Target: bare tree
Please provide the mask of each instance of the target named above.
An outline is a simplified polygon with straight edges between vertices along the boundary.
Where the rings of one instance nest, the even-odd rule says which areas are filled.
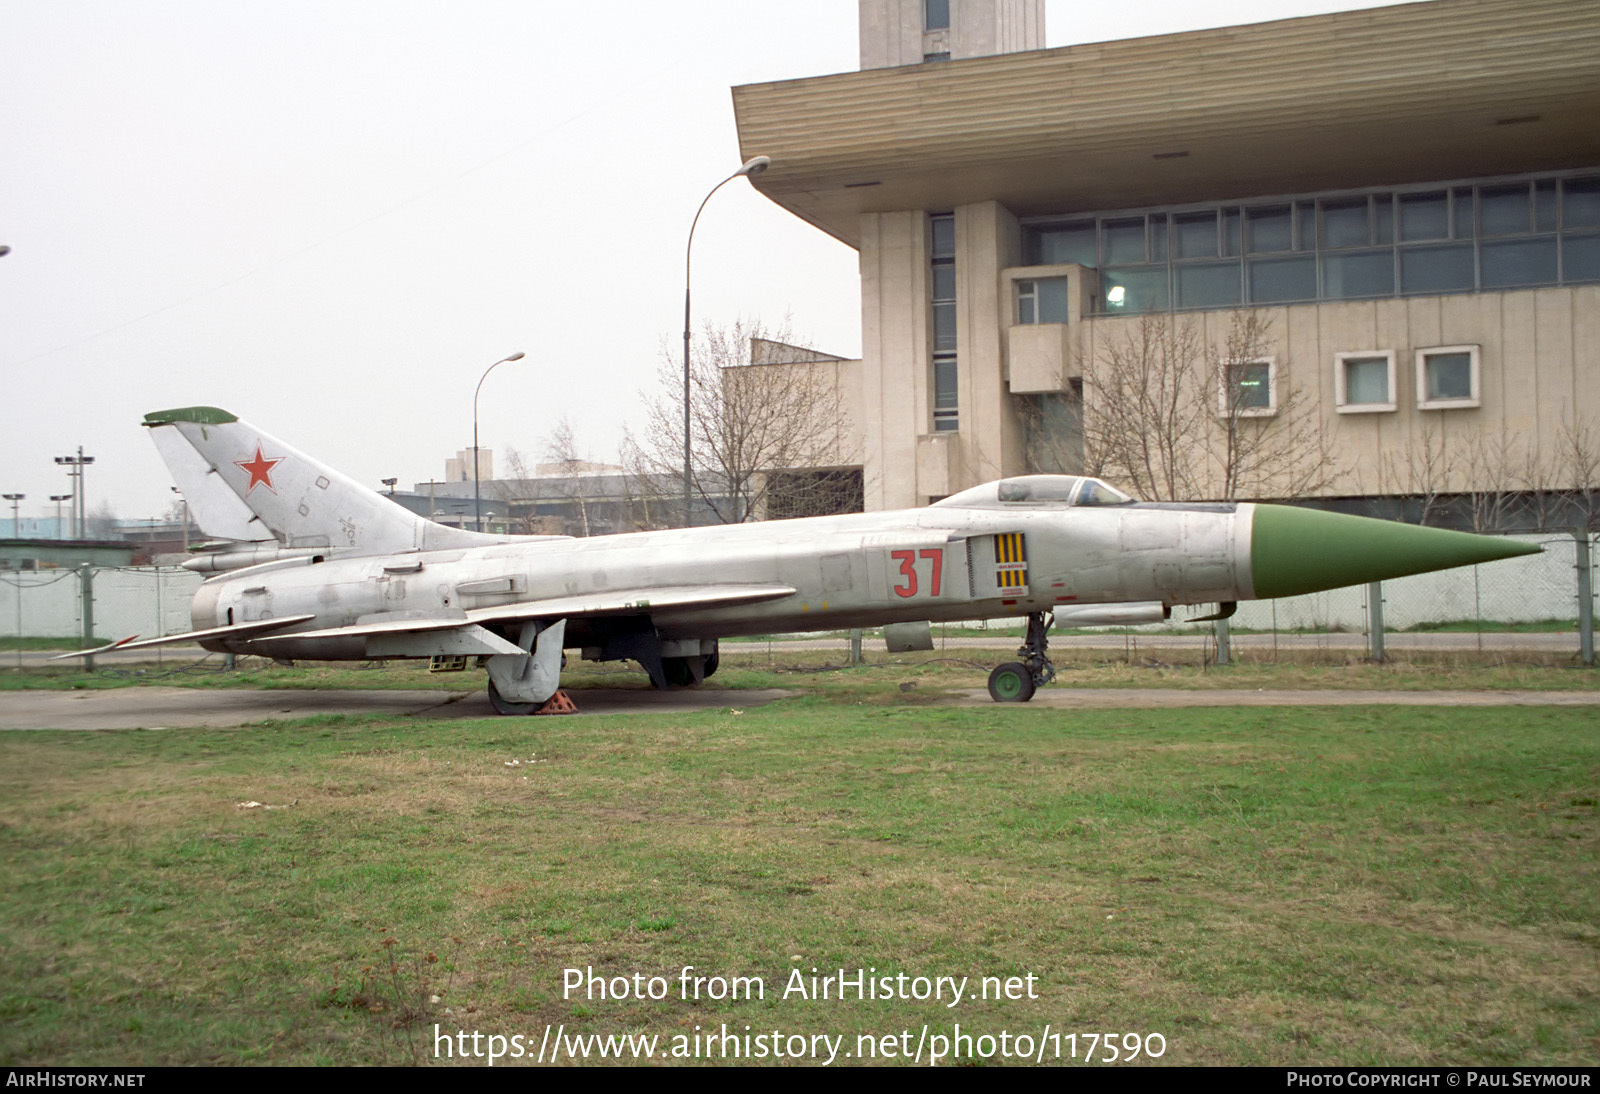
[[[841,510],[853,498],[858,509],[861,490],[857,454],[850,450],[851,426],[837,374],[838,359],[793,345],[788,329],[770,331],[758,322],[740,322],[724,328],[708,323],[692,345],[689,408],[691,446],[690,493],[700,508],[722,523]],[[684,401],[682,362],[664,348],[658,395],[649,401],[643,434],[625,436],[624,459],[633,493],[642,498],[666,499],[682,489]],[[790,359],[768,363],[752,360],[752,345],[791,351]]]
[[[1564,419],[1558,436],[1554,475],[1564,497],[1567,511],[1574,522],[1592,530],[1600,526],[1600,432],[1588,419],[1580,419],[1575,415],[1569,421]]]
[[[1463,522],[1478,531],[1549,530],[1578,526],[1595,527],[1600,516],[1600,434],[1586,419],[1564,417],[1552,443],[1541,446],[1503,428],[1495,434],[1472,430],[1447,441],[1438,423],[1429,417],[1405,446],[1384,456],[1379,489],[1411,496],[1421,506],[1420,523]]]
[[[87,514],[85,520],[85,534],[87,538],[98,539],[110,539],[115,536],[117,517],[112,503],[108,500],[96,504]]]
[[[1315,409],[1276,364],[1270,320],[1261,312],[1235,312],[1221,346],[1211,345],[1194,316],[1144,315],[1111,340],[1084,368],[1083,461],[1085,472],[1113,477],[1147,500],[1235,499],[1241,497],[1298,497],[1321,492],[1343,473],[1341,462],[1317,422]]]
[[[1469,487],[1468,502],[1472,529],[1479,532],[1501,530],[1518,526],[1518,513],[1526,507],[1529,497],[1538,494],[1541,475],[1540,464],[1531,446],[1527,446],[1525,455],[1519,452],[1520,442],[1519,435],[1502,430],[1495,435],[1475,431],[1457,446],[1453,460],[1465,485]]]
[[[1023,454],[1028,473],[1103,475],[1104,467],[1090,463],[1084,436],[1083,382],[1075,379],[1069,391],[1016,395],[1014,403],[1023,433]]]
[[[590,465],[580,454],[573,429],[568,418],[564,414],[555,424],[546,445],[546,459],[560,470],[561,477],[554,485],[556,493],[567,501],[569,506],[576,509],[577,519],[573,532],[587,538],[592,532],[586,486],[580,474]]]
[[[1204,342],[1193,319],[1158,315],[1143,316],[1084,367],[1084,467],[1115,478],[1145,500],[1190,499],[1204,495],[1200,455],[1205,449],[1208,415],[1204,376],[1195,374],[1204,357]]]
[[[505,503],[507,524],[522,534],[547,534],[548,530],[537,513],[536,502],[541,499],[542,484],[536,472],[529,467],[523,454],[515,448],[507,446],[504,461],[507,474],[496,480],[496,491],[501,501]],[[520,506],[521,516],[517,511]]]
[[[1432,420],[1425,420],[1419,435],[1409,438],[1404,448],[1382,455],[1379,472],[1380,490],[1384,492],[1391,490],[1416,498],[1420,505],[1418,523],[1426,525],[1436,521],[1445,511],[1443,496],[1449,491],[1447,477],[1450,464],[1441,432]]]
[[[1321,493],[1345,472],[1344,466],[1318,419],[1316,407],[1278,364],[1269,316],[1259,311],[1233,312],[1220,363],[1210,373],[1218,414],[1208,423],[1213,465],[1221,483],[1214,495],[1230,500],[1243,496],[1254,497],[1298,498]],[[1265,401],[1257,386],[1264,378],[1271,390]]]

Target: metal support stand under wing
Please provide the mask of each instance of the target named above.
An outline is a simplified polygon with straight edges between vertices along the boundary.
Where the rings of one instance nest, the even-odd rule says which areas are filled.
[[[489,676],[488,694],[492,705],[499,714],[532,714],[558,693],[566,619],[547,624],[537,620],[526,621],[521,628],[517,645],[530,652],[522,654],[501,654],[488,657],[486,663]]]

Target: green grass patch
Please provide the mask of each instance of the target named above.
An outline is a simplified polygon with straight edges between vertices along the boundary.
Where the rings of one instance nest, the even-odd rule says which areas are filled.
[[[1579,626],[1577,619],[1545,619],[1535,621],[1507,623],[1472,620],[1448,620],[1419,622],[1402,629],[1402,633],[1424,633],[1428,632],[1451,633],[1553,633],[1576,632]]]
[[[0,651],[64,651],[108,645],[115,640],[107,638],[95,638],[85,647],[78,638],[21,636],[8,635],[0,637]]]
[[[1064,711],[876,705],[841,681],[806,697],[740,713],[438,722],[348,718],[223,731],[0,734],[0,930],[9,974],[0,986],[0,1064],[382,1063],[429,1060],[433,1027],[539,1038],[547,1023],[573,1033],[653,1033],[669,1038],[722,1027],[858,1037],[931,1032],[1161,1032],[1168,1064],[1589,1064],[1600,1035],[1595,968],[1600,956],[1600,744],[1590,710],[1389,708]],[[1037,998],[913,1002],[781,999],[793,969],[930,976],[1033,977]],[[672,986],[667,1000],[562,998],[565,968],[611,977],[660,976]],[[682,968],[706,977],[759,977],[765,999],[679,998]]]

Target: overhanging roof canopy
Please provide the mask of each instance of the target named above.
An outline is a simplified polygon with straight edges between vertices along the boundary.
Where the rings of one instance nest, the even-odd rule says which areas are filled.
[[[775,202],[852,246],[858,244],[860,212],[932,209],[995,199],[1022,216],[1497,175],[1600,165],[1600,5],[1593,0],[1435,0],[1427,2],[1220,29],[738,87],[733,92],[742,156],[770,155],[773,165],[752,183]]]

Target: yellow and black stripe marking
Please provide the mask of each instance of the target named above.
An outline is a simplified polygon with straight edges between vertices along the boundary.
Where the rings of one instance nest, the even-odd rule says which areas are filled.
[[[1001,533],[995,535],[995,543],[997,570],[997,585],[1003,589],[1015,589],[1027,587],[1027,563],[1024,533]]]

